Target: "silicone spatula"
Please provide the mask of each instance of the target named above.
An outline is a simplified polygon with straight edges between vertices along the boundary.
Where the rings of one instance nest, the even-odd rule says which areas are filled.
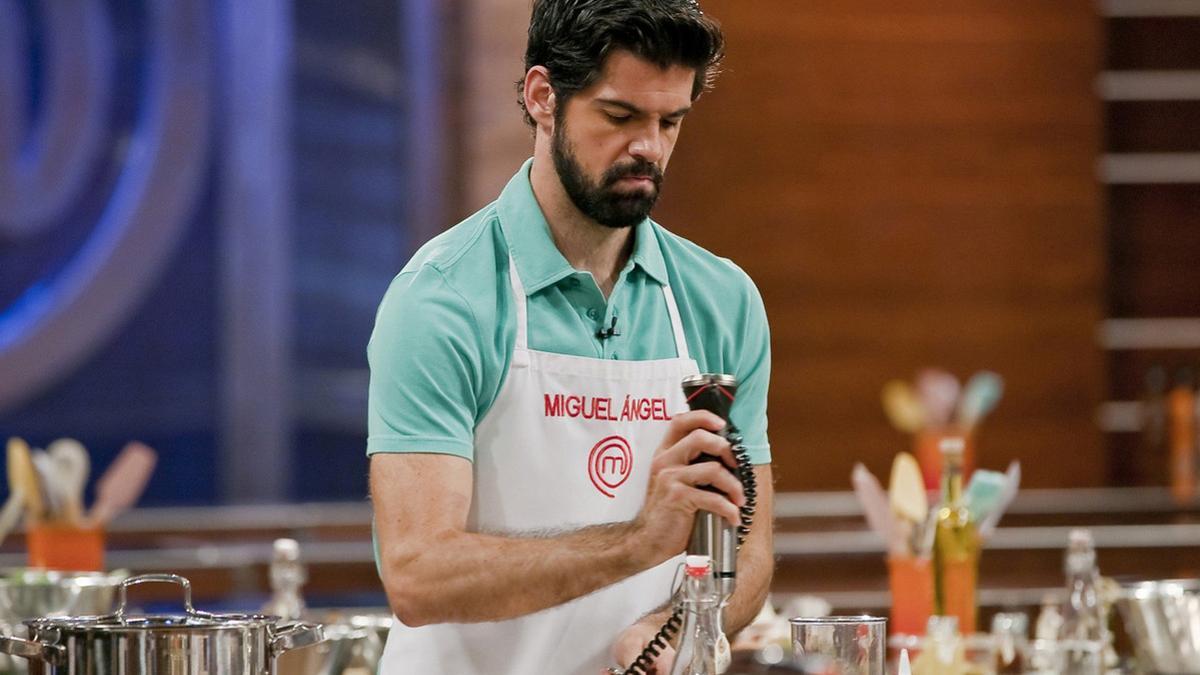
[[[851,476],[853,489],[863,510],[869,526],[886,542],[889,552],[903,555],[906,544],[906,535],[898,525],[895,518],[888,505],[887,496],[879,482],[871,472],[861,463],[856,463]]]
[[[142,494],[156,463],[157,455],[153,449],[141,443],[134,441],[125,446],[97,482],[97,497],[88,515],[88,520],[92,523],[99,525],[105,524],[132,506]]]
[[[54,465],[62,492],[62,509],[64,518],[73,525],[79,525],[82,518],[83,493],[90,469],[90,459],[86,448],[78,441],[68,438],[53,441],[46,450]]]
[[[957,415],[959,424],[967,429],[979,424],[982,419],[994,409],[1002,397],[1004,390],[1004,380],[1000,375],[989,371],[982,371],[973,375],[967,383],[958,405]]]
[[[954,415],[960,394],[960,383],[954,375],[944,370],[928,367],[917,374],[915,385],[917,396],[926,412],[929,426],[944,427],[950,423]]]

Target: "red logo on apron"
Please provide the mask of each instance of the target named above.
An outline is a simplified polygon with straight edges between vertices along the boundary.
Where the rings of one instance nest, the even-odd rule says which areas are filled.
[[[624,438],[614,435],[603,439],[594,446],[590,453],[588,464],[589,477],[596,488],[607,497],[614,498],[614,491],[627,480],[632,471],[633,454],[630,445]]]

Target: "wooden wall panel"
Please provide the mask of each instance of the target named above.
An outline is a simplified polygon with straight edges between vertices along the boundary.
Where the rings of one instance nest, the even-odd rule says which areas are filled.
[[[1093,339],[1102,304],[1103,236],[1094,164],[1100,141],[1100,111],[1092,89],[1099,62],[1099,25],[1091,0],[931,3],[914,0],[759,0],[705,0],[704,9],[722,21],[730,43],[726,74],[686,122],[656,217],[673,229],[741,263],[760,285],[772,321],[775,364],[771,405],[771,428],[781,489],[846,489],[852,462],[862,459],[880,475],[906,440],[887,426],[877,398],[881,383],[932,363],[966,376],[976,368],[993,368],[1008,378],[1009,394],[983,432],[980,451],[985,466],[1022,458],[1029,486],[1100,485],[1106,476],[1100,436],[1091,420],[1102,386],[1102,359]],[[478,106],[490,137],[483,147],[521,148],[519,119],[507,96]],[[477,81],[511,75],[504,63],[524,46],[520,30],[509,44],[470,59]],[[495,176],[473,169],[471,179],[492,193],[522,155],[514,151],[502,161],[489,154]],[[497,113],[518,121],[500,140]],[[481,16],[501,3],[497,0],[477,0]]]

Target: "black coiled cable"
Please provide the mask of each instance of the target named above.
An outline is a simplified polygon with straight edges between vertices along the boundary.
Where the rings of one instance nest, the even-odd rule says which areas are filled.
[[[740,509],[740,524],[737,529],[737,547],[739,551],[749,533],[755,512],[757,493],[757,485],[754,469],[744,444],[744,439],[734,424],[728,423],[719,433],[730,445],[738,467],[733,471],[743,486],[745,503]],[[663,626],[645,648],[627,669],[623,671],[623,675],[648,675],[653,660],[662,652],[679,631],[683,621],[683,608],[675,609]]]

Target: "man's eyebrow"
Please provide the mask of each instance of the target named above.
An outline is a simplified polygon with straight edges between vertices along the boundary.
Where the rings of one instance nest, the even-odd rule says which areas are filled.
[[[641,115],[645,112],[638,107],[628,102],[615,99],[602,99],[596,99],[597,104],[598,103],[623,109],[635,115]],[[691,106],[689,105],[672,112],[663,117],[670,118],[682,117],[691,110]]]

